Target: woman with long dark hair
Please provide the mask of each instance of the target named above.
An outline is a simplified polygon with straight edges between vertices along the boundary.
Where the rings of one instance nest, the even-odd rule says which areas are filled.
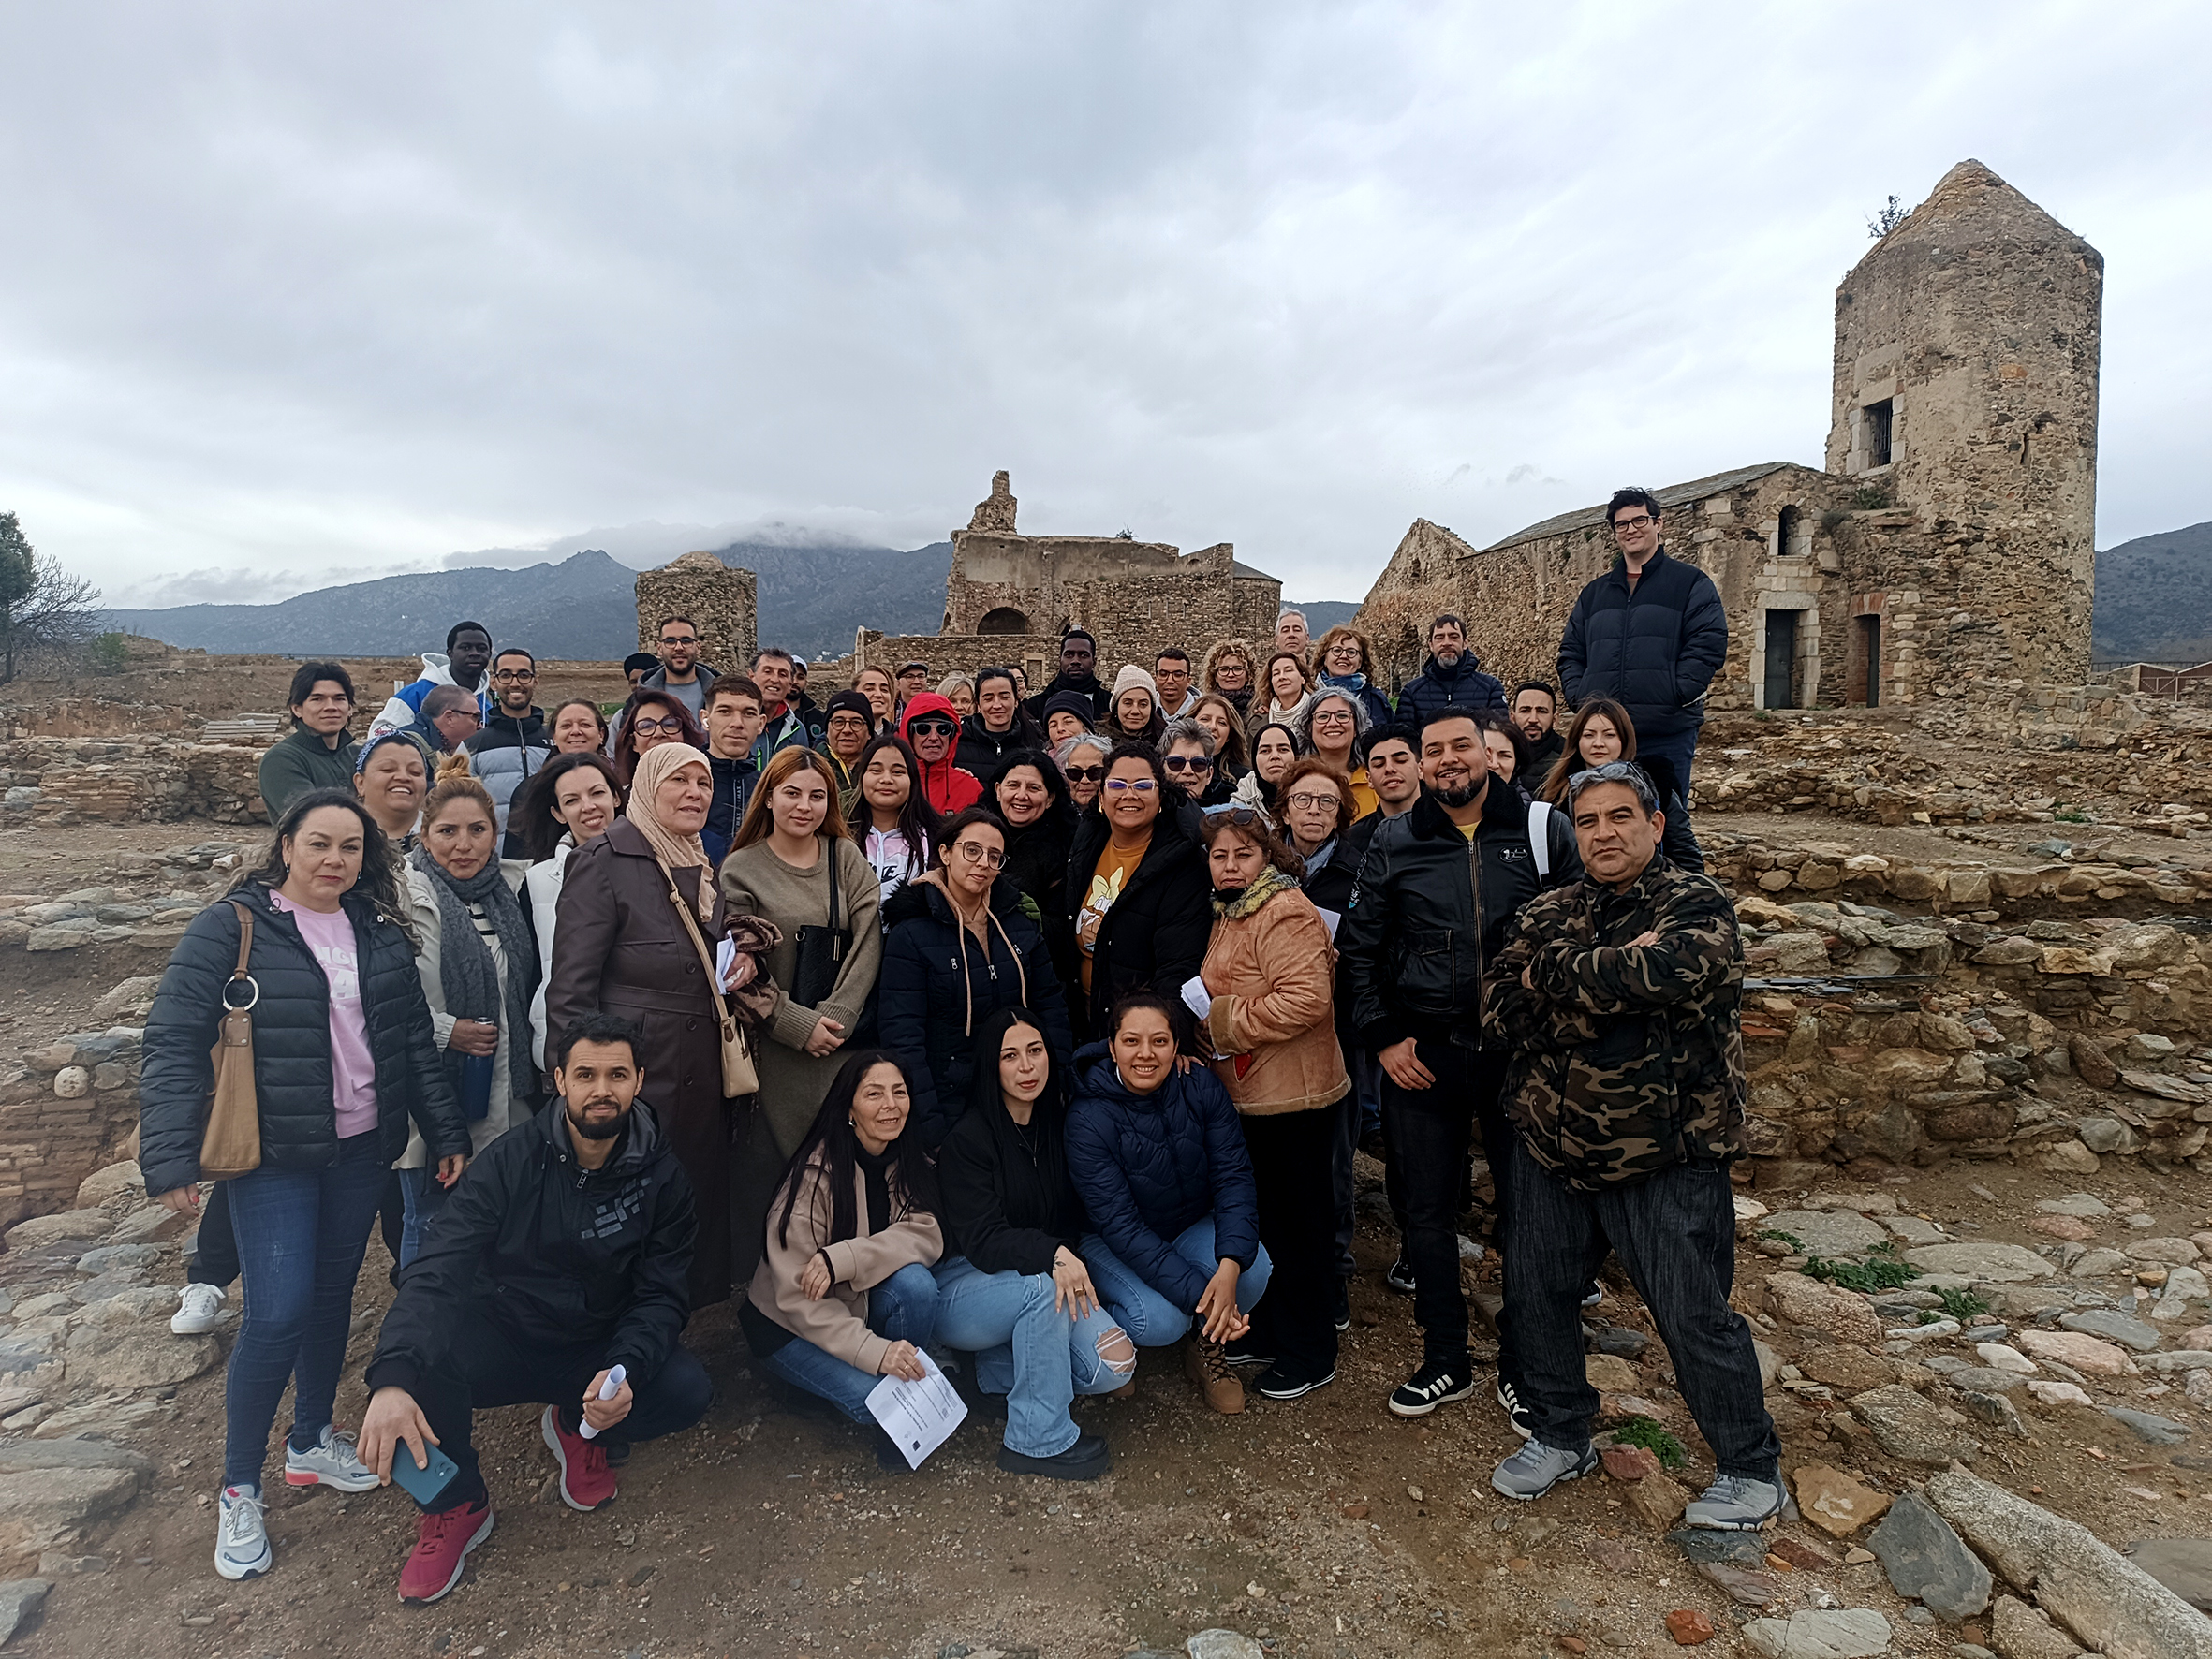
[[[611,763],[599,752],[571,750],[558,754],[519,791],[509,812],[509,839],[518,839],[529,867],[523,879],[523,893],[538,945],[539,969],[530,1006],[534,1064],[547,1070],[545,1004],[558,919],[558,901],[569,857],[609,829],[620,814],[622,788]]]
[[[1070,852],[1069,885],[1085,1016],[1078,1030],[1102,1032],[1109,1008],[1128,992],[1148,990],[1171,996],[1199,967],[1210,926],[1204,858],[1195,836],[1200,815],[1170,779],[1159,755],[1143,744],[1123,743],[1110,753],[1099,809],[1081,818]]]
[[[1013,675],[1007,668],[995,667],[980,669],[973,682],[974,711],[963,720],[959,755],[962,766],[975,775],[983,787],[987,802],[995,779],[1014,754],[1044,747],[1043,730],[1020,703]]]
[[[1664,818],[1660,851],[1670,861],[1701,874],[1705,870],[1702,852],[1689,830],[1688,818],[1671,763],[1662,758],[1639,759],[1635,727],[1626,708],[1612,698],[1591,697],[1579,706],[1566,734],[1562,751],[1540,792],[1541,800],[1564,813],[1570,781],[1574,774],[1616,760],[1631,760],[1644,770],[1652,785]]]
[[[1076,982],[1079,965],[1074,947],[1068,898],[1068,863],[1077,819],[1068,783],[1049,756],[1040,751],[1018,751],[1009,756],[992,789],[996,813],[1007,832],[1005,874],[1035,906],[1063,989]]]
[[[1273,720],[1264,723],[1251,735],[1253,767],[1231,792],[1230,804],[1251,808],[1272,824],[1280,823],[1281,810],[1278,792],[1281,782],[1303,753],[1303,741],[1294,727]]]
[[[627,789],[633,779],[640,756],[661,744],[679,743],[702,752],[707,748],[703,728],[689,709],[671,692],[642,686],[633,692],[615,717],[611,758]]]
[[[884,1375],[918,1381],[925,1374],[920,1357],[935,1333],[938,1287],[929,1269],[943,1255],[936,1173],[910,1125],[911,1105],[905,1068],[884,1050],[863,1050],[846,1057],[791,1155],[769,1207],[764,1251],[739,1314],[754,1355],[784,1380],[835,1405],[858,1425],[875,1426],[865,1399]],[[907,1467],[898,1446],[877,1429],[877,1461],[888,1470]]]
[[[929,867],[940,818],[920,785],[921,763],[906,739],[887,731],[868,741],[854,765],[855,804],[851,824],[865,859],[875,872],[881,899],[886,902]]]
[[[977,1389],[1005,1398],[1007,1420],[999,1468],[1068,1479],[1089,1479],[1105,1473],[1111,1456],[1103,1436],[1079,1433],[1068,1409],[1076,1394],[1125,1394],[1134,1388],[1135,1347],[1106,1309],[1078,1250],[1085,1217],[1067,1167],[1062,1065],[1054,1061],[1052,1039],[1028,1010],[1006,1007],[985,1019],[976,1035],[977,1061],[965,1109],[937,1153],[948,1255],[938,1267],[937,1337],[950,1346],[974,1353]]]
[[[780,1153],[788,1157],[802,1141],[863,1022],[881,960],[880,888],[838,810],[833,776],[824,756],[805,748],[789,748],[771,757],[719,874],[720,890],[730,912],[765,919],[781,936],[765,959],[769,976],[737,993],[765,1038],[756,1053],[761,1111]]]
[[[245,1316],[230,1356],[215,1567],[229,1580],[258,1576],[273,1565],[260,1496],[268,1437],[288,1379],[295,1383],[295,1409],[286,1448],[286,1482],[366,1491],[377,1479],[331,1425],[357,1280],[391,1163],[406,1146],[410,1118],[420,1130],[444,1184],[459,1179],[470,1138],[439,1059],[383,829],[355,796],[327,788],[299,796],[280,819],[266,856],[190,922],[165,972],[144,1031],[139,1155],[149,1195],[184,1217],[199,1210],[201,1152],[214,1081],[211,1051],[228,1009],[249,1009],[259,1165],[225,1182],[245,1286]]]

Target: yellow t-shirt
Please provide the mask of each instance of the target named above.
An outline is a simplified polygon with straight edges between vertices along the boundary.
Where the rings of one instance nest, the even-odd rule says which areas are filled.
[[[1467,825],[1455,826],[1466,840],[1471,844],[1474,841],[1481,828],[1481,819]]]
[[[1082,984],[1086,996],[1091,989],[1093,954],[1097,936],[1105,916],[1120,897],[1128,881],[1149,848],[1149,832],[1143,841],[1126,851],[1117,850],[1110,839],[1100,855],[1076,918],[1076,937],[1082,956],[1080,967]]]
[[[1353,771],[1349,776],[1352,818],[1356,820],[1379,809],[1379,799],[1369,783],[1366,771],[1364,766]]]

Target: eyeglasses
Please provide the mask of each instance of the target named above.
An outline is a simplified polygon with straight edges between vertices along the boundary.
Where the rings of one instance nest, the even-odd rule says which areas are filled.
[[[505,683],[533,681],[537,678],[534,668],[521,670],[496,670],[490,676],[494,683]]]
[[[1104,786],[1111,791],[1133,790],[1142,793],[1150,793],[1158,787],[1154,779],[1107,779]]]
[[[1098,782],[1104,779],[1106,769],[1103,765],[1086,766],[1069,766],[1064,770],[1064,774],[1069,782]]]
[[[968,864],[981,863],[994,871],[1002,868],[1005,860],[1003,853],[976,843],[964,841],[957,844],[954,848]]]
[[[1328,724],[1333,725],[1353,723],[1354,716],[1349,710],[1339,708],[1317,712],[1313,717],[1315,725]]]
[[[680,735],[684,729],[684,722],[675,716],[661,719],[641,718],[632,722],[632,729],[641,735]]]
[[[1213,759],[1201,756],[1187,756],[1172,755],[1163,758],[1163,766],[1172,772],[1187,771],[1210,771],[1214,766]]]
[[[923,717],[909,722],[907,728],[909,736],[934,735],[950,736],[955,729],[954,722],[939,717]]]
[[[1633,517],[1621,519],[1615,521],[1612,527],[1616,536],[1625,533],[1631,533],[1643,530],[1655,522],[1654,518],[1647,514],[1639,514]]]
[[[665,635],[660,637],[659,643],[665,646],[693,646],[699,643],[698,637],[691,635],[671,636]]]
[[[1334,794],[1299,793],[1287,797],[1288,805],[1302,810],[1318,810],[1335,807],[1340,803]]]
[[[481,713],[473,708],[464,707],[450,710],[433,719],[459,718],[472,724],[481,725]]]

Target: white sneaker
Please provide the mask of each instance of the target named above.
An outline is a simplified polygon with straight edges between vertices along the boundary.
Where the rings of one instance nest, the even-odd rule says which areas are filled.
[[[336,1433],[329,1424],[324,1426],[317,1446],[305,1451],[295,1450],[286,1440],[285,1481],[291,1486],[325,1485],[348,1493],[370,1490],[378,1485],[377,1475],[359,1459],[353,1435]]]
[[[170,1322],[172,1332],[181,1335],[203,1334],[214,1329],[225,1306],[226,1293],[222,1286],[198,1283],[189,1283],[181,1287],[180,1307]]]
[[[264,1505],[258,1487],[228,1487],[221,1492],[217,1544],[214,1554],[215,1570],[226,1579],[236,1580],[263,1575],[273,1565],[273,1555],[263,1520]]]

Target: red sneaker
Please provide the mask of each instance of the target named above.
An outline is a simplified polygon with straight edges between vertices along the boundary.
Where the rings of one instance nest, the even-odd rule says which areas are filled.
[[[436,1601],[451,1590],[463,1573],[468,1553],[493,1533],[494,1516],[486,1501],[420,1516],[418,1543],[403,1569],[398,1593],[402,1602],[420,1605]]]
[[[614,1498],[619,1485],[609,1467],[604,1448],[595,1440],[588,1440],[568,1431],[561,1423],[556,1408],[548,1404],[541,1418],[541,1436],[560,1465],[559,1491],[563,1501],[572,1509],[589,1513]]]

